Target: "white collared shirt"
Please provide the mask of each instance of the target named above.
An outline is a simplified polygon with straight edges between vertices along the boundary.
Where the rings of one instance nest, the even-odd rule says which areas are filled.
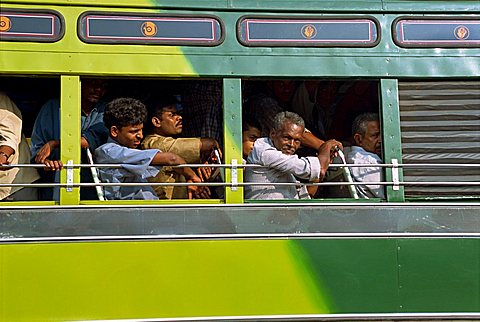
[[[298,183],[297,178],[304,179],[311,181],[319,178],[320,174],[320,163],[317,157],[312,157],[300,158],[296,155],[290,155],[284,154],[276,148],[268,137],[264,137],[256,140],[253,151],[248,156],[247,163],[262,165],[262,167],[248,168],[244,171],[245,178],[245,182],[261,182],[267,184],[260,186],[245,186],[245,199],[309,199],[308,193],[305,186],[278,186],[273,183],[281,183],[285,182]]]
[[[379,182],[383,181],[383,170],[379,167],[351,167],[351,171],[354,181],[359,182]],[[352,146],[352,150],[347,155],[347,163],[356,164],[381,164],[382,162],[379,156],[373,153],[365,151],[362,147],[356,146]],[[384,186],[380,185],[355,185],[360,197],[365,198],[385,198]]]

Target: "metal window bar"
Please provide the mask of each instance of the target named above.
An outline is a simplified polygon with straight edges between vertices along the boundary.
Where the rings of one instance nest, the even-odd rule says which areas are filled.
[[[0,183],[0,187],[78,187],[105,186],[155,186],[159,185],[166,186],[223,186],[227,187],[260,186],[270,185],[281,186],[324,186],[365,185],[378,185],[389,186],[389,185],[414,186],[480,186],[480,181],[435,181],[411,182],[407,181],[393,182],[384,181],[382,182],[331,182],[309,183],[267,183],[245,182],[241,183],[219,182],[187,183],[144,183],[105,183],[101,182],[64,184],[60,183]],[[343,167],[360,167],[405,168],[409,167],[416,168],[480,168],[480,163],[470,164],[462,164],[458,163],[452,164],[426,164],[422,163],[420,164],[355,164],[332,164],[328,167],[334,168]],[[241,168],[254,167],[264,167],[260,165],[246,164],[239,164],[235,165],[229,164],[189,164],[185,165],[172,166],[177,168],[188,167],[211,167],[230,168],[234,166]],[[122,168],[122,164],[70,164],[64,166],[65,169],[78,168]],[[44,165],[38,164],[17,164],[13,165],[0,165],[0,171],[4,169],[25,167],[44,168]]]
[[[180,183],[160,183],[140,182],[136,183],[132,182],[128,183],[77,183],[70,184],[56,183],[22,183],[0,184],[0,187],[79,187],[102,186],[154,186],[158,185],[165,186],[223,186],[227,187],[238,186],[331,186],[354,185],[381,185],[385,186],[398,184],[404,186],[410,185],[415,186],[480,186],[480,181],[466,181],[444,182],[427,181],[423,182],[414,182],[402,181],[398,183],[384,181],[382,182],[355,182],[351,183],[347,182],[332,182],[310,183],[266,183],[246,182],[234,184],[227,182]]]
[[[376,167],[391,168],[395,167],[404,168],[412,167],[429,168],[433,167],[440,168],[444,167],[449,168],[463,167],[470,168],[480,168],[480,163],[469,164],[455,163],[450,164],[436,163],[429,164],[423,163],[400,164],[396,165],[389,163],[385,163],[383,164],[330,164],[328,168],[343,167]],[[238,168],[265,167],[264,166],[253,164],[239,164],[235,165],[229,164],[182,164],[184,165],[168,166],[176,168],[191,167],[211,167],[230,168],[234,166]],[[67,167],[80,168],[122,168],[122,164],[96,164],[92,165],[88,164],[72,164]],[[45,166],[41,164],[16,164],[12,165],[0,165],[0,170],[3,170],[11,168],[31,167],[36,168],[44,168]],[[65,169],[68,165],[64,165]]]
[[[95,167],[90,167],[91,172],[94,183],[96,183],[95,187],[98,199],[101,201],[105,201],[104,193],[103,189],[101,185],[97,185],[102,182],[99,177],[98,169]],[[90,165],[94,165],[93,155],[92,154],[90,150],[90,148],[86,148],[87,159],[88,159]]]

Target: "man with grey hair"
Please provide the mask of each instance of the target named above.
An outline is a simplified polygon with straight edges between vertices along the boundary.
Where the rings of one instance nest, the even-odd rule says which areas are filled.
[[[377,113],[365,113],[356,117],[352,126],[352,132],[355,144],[347,155],[347,162],[354,164],[379,164],[383,163],[380,157],[381,153],[381,137],[379,121],[379,117]],[[380,167],[352,167],[351,172],[353,177],[356,182],[378,182],[383,181],[383,173]],[[383,185],[367,185],[363,186],[357,185],[356,188],[360,196],[364,198],[384,198],[385,196]]]
[[[266,185],[245,186],[245,198],[250,199],[310,199],[309,192],[305,187],[277,185],[273,183],[298,183],[297,178],[307,180],[311,182],[317,182],[324,177],[326,171],[336,151],[336,147],[342,148],[342,144],[334,140],[327,141],[318,149],[318,157],[304,157],[300,158],[294,154],[300,146],[301,139],[305,129],[305,123],[300,116],[292,112],[280,112],[275,116],[273,126],[268,137],[264,137],[256,140],[253,150],[248,156],[247,163],[260,165],[263,167],[251,167],[245,169],[245,182],[266,183]]]

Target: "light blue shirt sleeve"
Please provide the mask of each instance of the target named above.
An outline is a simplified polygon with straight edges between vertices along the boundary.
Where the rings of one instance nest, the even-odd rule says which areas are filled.
[[[99,168],[99,173],[103,182],[112,183],[146,183],[148,177],[154,176],[159,172],[159,168],[150,166],[153,159],[159,150],[155,149],[143,150],[132,149],[121,145],[110,139],[109,142],[101,146],[95,150],[95,162],[101,164],[121,164],[121,168]],[[151,186],[122,186],[108,186],[104,187],[105,197],[109,200],[157,200],[158,198]]]
[[[43,145],[52,140],[59,140],[60,138],[59,110],[60,106],[60,101],[57,99],[53,99],[46,102],[42,107],[35,121],[31,137],[31,161],[34,162],[36,155]],[[55,160],[59,159],[59,149],[55,149],[49,159]]]
[[[149,166],[155,156],[160,151],[156,149],[141,150],[128,148],[114,143],[107,143],[95,151],[95,158],[97,163],[110,163],[121,164],[123,168],[134,176],[144,179],[154,176],[160,171],[157,167]]]

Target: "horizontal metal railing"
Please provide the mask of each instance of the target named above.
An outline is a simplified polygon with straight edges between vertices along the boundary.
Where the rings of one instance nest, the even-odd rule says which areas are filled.
[[[350,167],[348,168],[357,167],[364,167],[401,168],[454,168],[458,167],[465,168],[480,168],[480,163],[465,164],[463,163],[434,163],[430,164],[426,163],[398,164],[385,163],[383,164],[330,164],[328,168]],[[266,166],[254,164],[235,164],[237,165],[229,164],[181,164],[183,165],[167,166],[174,168],[197,167],[231,168],[233,167],[240,168],[261,168]],[[68,165],[64,164],[64,168],[122,168],[123,164],[76,164]],[[45,166],[41,164],[16,164],[12,165],[0,165],[0,170],[11,168],[23,168],[27,167],[38,168],[45,168]]]
[[[140,321],[147,322],[208,322],[231,321],[243,322],[244,321],[279,322],[297,321],[428,321],[448,321],[457,320],[478,321],[480,314],[475,312],[456,312],[438,313],[433,312],[429,313],[362,313],[332,314],[302,314],[268,315],[228,316],[210,316],[188,317],[184,318],[180,317],[164,318],[134,319],[110,320],[86,320],[86,322],[136,322]]]
[[[20,183],[0,184],[0,187],[80,187],[103,186],[212,186],[217,187],[222,186],[226,187],[265,186],[332,186],[357,185],[381,185],[386,186],[393,185],[408,186],[406,185],[421,186],[480,186],[480,182],[474,181],[440,182],[431,181],[425,182],[412,182],[402,181],[398,183],[384,181],[380,182],[344,182],[298,183],[270,183],[248,182],[228,183],[230,182],[212,182],[190,183],[146,182],[116,183],[106,183],[102,182],[98,183],[89,182],[68,184],[64,183]]]
[[[1,183],[0,187],[81,187],[104,186],[191,186],[211,186],[216,187],[220,186],[229,187],[260,186],[266,186],[270,185],[281,186],[320,186],[373,185],[392,186],[390,185],[405,186],[480,186],[480,181],[407,181],[355,182],[330,182],[313,183],[308,182],[304,183],[275,183],[241,182],[213,182],[191,183],[172,183],[162,182],[156,183],[152,182],[124,183],[87,182],[61,183]],[[422,163],[408,164],[401,164],[386,163],[382,164],[330,164],[329,168],[377,167],[382,168],[443,168],[447,169],[456,168],[480,168],[480,163],[466,164],[456,163],[452,164],[438,163],[426,164]],[[170,167],[174,168],[197,167],[228,168],[260,168],[265,166],[251,164],[185,164]],[[122,164],[71,164],[64,165],[63,169],[88,168],[123,168]],[[5,169],[14,168],[44,168],[45,166],[41,164],[14,164],[16,165],[0,166],[0,171]]]

